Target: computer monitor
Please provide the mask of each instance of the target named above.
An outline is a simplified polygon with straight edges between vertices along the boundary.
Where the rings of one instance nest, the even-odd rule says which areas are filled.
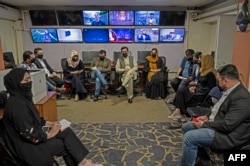
[[[160,29],[160,37],[159,41],[161,42],[172,43],[183,43],[184,41],[185,29],[183,28],[164,28]]]
[[[84,29],[83,32],[84,42],[89,43],[108,43],[109,41],[109,31],[108,29],[90,28],[88,29]]]
[[[135,25],[148,25],[150,26],[155,25],[159,25],[159,23],[160,11],[135,11]]]
[[[118,10],[114,11],[109,11],[109,25],[134,25],[134,11],[121,10]]]
[[[56,12],[57,14],[59,25],[70,25],[68,26],[73,25],[79,25],[79,26],[83,25],[82,11],[80,10],[57,10]]]
[[[57,29],[57,31],[59,42],[66,43],[79,43],[83,42],[82,31],[83,30],[79,28],[71,29],[67,29],[59,28],[61,29]]]
[[[57,33],[55,28],[32,28],[30,29],[31,33],[31,36],[34,43],[56,43],[58,42],[58,38]]]
[[[186,13],[185,11],[161,11],[160,14],[160,25],[163,26],[184,26],[185,23]]]
[[[136,28],[135,31],[135,37],[134,41],[137,43],[154,43],[158,42],[159,34],[159,28]]]
[[[29,12],[31,20],[33,26],[37,26],[50,25],[57,25],[56,13],[55,10],[29,10]]]
[[[103,26],[108,25],[108,11],[104,10],[100,10],[98,11],[83,11],[83,13],[84,25],[97,26]]]
[[[113,29],[109,29],[109,42],[112,43],[132,43],[134,38],[134,30],[130,28],[129,29],[121,28],[111,28]]]

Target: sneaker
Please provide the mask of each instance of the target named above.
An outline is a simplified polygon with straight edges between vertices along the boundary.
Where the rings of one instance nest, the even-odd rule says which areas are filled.
[[[119,92],[119,93],[123,93],[125,89],[125,87],[124,86],[121,86],[115,90]]]

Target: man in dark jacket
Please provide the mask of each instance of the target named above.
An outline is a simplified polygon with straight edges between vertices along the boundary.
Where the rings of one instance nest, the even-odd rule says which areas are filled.
[[[196,117],[197,121],[187,123],[182,126],[183,134],[182,155],[181,166],[193,166],[198,155],[199,160],[203,160],[209,161],[210,157],[209,156],[204,148],[209,147],[216,150],[225,150],[234,149],[238,148],[248,142],[250,135],[250,94],[246,88],[240,83],[239,78],[239,74],[237,69],[233,64],[228,64],[218,69],[217,79],[219,88],[222,90],[223,94],[219,101],[214,105],[209,116],[202,116]]]
[[[63,80],[57,77],[57,75],[48,63],[46,59],[43,58],[43,50],[40,48],[35,48],[34,51],[35,56],[36,54],[36,58],[35,62],[36,66],[40,69],[44,69],[46,74],[46,80],[52,84],[53,85],[59,88],[61,88],[63,85]]]

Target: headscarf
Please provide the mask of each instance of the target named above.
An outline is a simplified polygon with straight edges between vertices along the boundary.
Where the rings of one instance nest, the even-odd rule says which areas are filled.
[[[159,59],[158,50],[155,48],[154,47],[151,51],[151,54],[146,57],[146,58],[149,62],[149,69],[158,69],[157,67],[157,63]],[[148,74],[148,79],[150,82],[153,76],[154,74],[155,76],[155,72],[149,71]],[[155,50],[156,54],[156,56],[154,57],[151,55],[153,50]]]
[[[28,71],[22,68],[13,68],[9,73],[4,76],[4,82],[5,88],[6,88],[8,93],[12,96],[22,96],[29,100],[29,101],[33,102],[32,99],[32,94],[31,90],[29,91],[25,90],[25,89],[22,83],[21,85],[21,81],[23,80],[25,73],[28,73]]]
[[[201,65],[200,72],[200,76],[205,76],[209,73],[212,72],[216,77],[216,73],[217,73],[215,68],[214,67],[214,61],[213,56],[212,56],[208,54],[203,54],[201,57]]]
[[[74,50],[72,50],[70,56],[67,60],[69,66],[73,68],[76,68],[78,65],[80,61],[79,57],[78,60],[79,61],[73,61],[72,59],[76,54],[78,57],[78,51]]]

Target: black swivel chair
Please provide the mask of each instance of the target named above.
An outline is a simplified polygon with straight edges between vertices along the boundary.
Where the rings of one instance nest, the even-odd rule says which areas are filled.
[[[139,65],[143,64],[141,65],[145,64],[145,60],[146,56],[150,55],[151,53],[151,51],[137,51],[137,59],[138,65]]]
[[[5,69],[13,68],[16,67],[15,61],[13,55],[13,53],[11,52],[4,52],[3,54],[4,60],[8,63],[5,65]]]

